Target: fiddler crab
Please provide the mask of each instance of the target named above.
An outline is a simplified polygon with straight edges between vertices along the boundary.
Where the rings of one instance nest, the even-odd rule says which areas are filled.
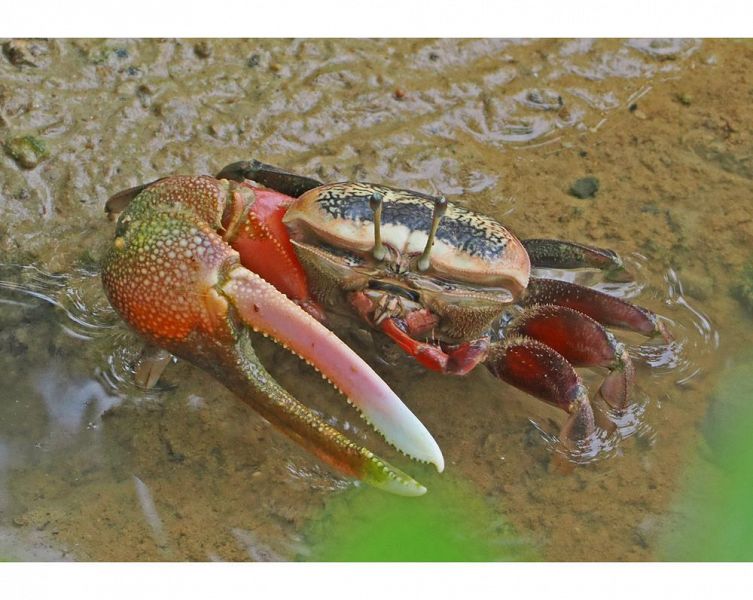
[[[322,324],[328,311],[349,313],[388,337],[424,367],[445,374],[464,375],[482,362],[494,376],[565,411],[569,415],[559,435],[564,442],[586,439],[596,427],[588,392],[573,366],[603,366],[609,370],[598,394],[618,412],[629,404],[635,371],[625,347],[604,326],[615,327],[670,338],[662,322],[654,313],[597,290],[564,281],[531,277],[531,268],[596,268],[612,273],[624,273],[622,262],[614,252],[566,241],[539,239],[519,240],[497,221],[436,196],[367,183],[323,183],[252,160],[227,165],[216,177],[171,176],[121,192],[108,199],[107,212],[119,215],[115,237],[103,261],[102,280],[112,307],[155,351],[137,370],[137,380],[147,388],[155,384],[171,353],[209,372],[287,436],[342,473],[399,495],[422,495],[427,489],[402,471],[347,438],[283,389],[260,363],[252,345],[252,330],[268,336],[310,364],[342,392],[386,441],[411,458],[444,468],[444,458],[432,435],[365,361]],[[503,336],[492,338],[490,333],[502,323]]]

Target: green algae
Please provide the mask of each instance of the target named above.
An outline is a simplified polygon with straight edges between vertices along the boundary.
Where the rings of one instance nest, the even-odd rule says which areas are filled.
[[[733,295],[752,316],[753,314],[753,261],[744,266],[739,278],[739,283],[733,287],[732,291]]]
[[[4,149],[7,155],[11,157],[18,165],[25,169],[31,169],[37,166],[43,160],[49,156],[49,152],[43,139],[29,135],[8,139],[4,144]]]
[[[442,477],[432,482],[429,493],[419,498],[405,498],[386,494],[365,486],[347,491],[329,502],[321,515],[313,519],[308,534],[311,544],[311,552],[305,559],[317,561],[420,561],[425,562],[448,561],[502,561],[535,560],[536,555],[531,546],[518,537],[511,526],[467,483]]]
[[[750,434],[753,424],[753,360],[729,369],[717,388],[709,414],[706,420],[706,436],[711,448],[711,457],[706,456],[691,468],[688,484],[681,497],[679,508],[685,520],[680,526],[666,534],[663,559],[675,561],[753,561],[753,509],[751,481],[753,470],[753,446],[750,442]]]

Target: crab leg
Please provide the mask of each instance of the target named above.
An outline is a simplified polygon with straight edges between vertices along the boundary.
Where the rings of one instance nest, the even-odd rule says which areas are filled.
[[[611,250],[568,241],[552,239],[527,239],[521,241],[527,252],[531,261],[531,266],[537,268],[554,268],[563,269],[586,268],[595,268],[605,271],[607,279],[611,281],[630,281],[631,277],[624,267],[623,261],[618,254]]]
[[[147,188],[165,179],[161,178],[145,184],[141,184],[118,192],[110,197],[107,201],[105,207],[105,211],[108,217],[115,220],[119,214],[127,208],[131,201]]]
[[[588,393],[580,378],[568,361],[560,354],[545,344],[532,339],[520,336],[507,339],[506,341],[491,346],[486,364],[491,373],[508,383],[529,394],[554,405],[568,412],[570,416],[561,430],[561,436],[563,440],[575,441],[584,439],[594,431],[595,425],[593,411],[588,398]]]
[[[525,307],[540,304],[552,304],[571,308],[587,315],[604,325],[632,330],[648,336],[661,335],[667,342],[671,337],[663,324],[653,312],[597,290],[564,281],[541,278],[531,278],[522,302]]]
[[[150,389],[154,387],[172,358],[171,354],[162,348],[146,343],[141,353],[134,376],[135,383],[140,387],[146,389]]]
[[[319,180],[298,175],[254,159],[249,161],[239,161],[226,166],[217,174],[216,179],[227,179],[242,182],[246,180],[251,180],[269,188],[295,198],[310,190],[323,185]]]
[[[574,366],[601,366],[609,369],[610,373],[605,379],[600,389],[600,394],[609,405],[616,409],[623,409],[629,404],[634,375],[634,367],[624,345],[596,321],[586,315],[566,307],[551,305],[539,305],[527,309],[510,324],[508,335],[526,336],[542,342],[559,353]]]
[[[114,241],[103,263],[102,281],[113,308],[148,341],[209,371],[281,430],[329,464],[346,473],[393,492],[411,495],[423,493],[425,489],[400,471],[353,443],[284,391],[259,363],[251,346],[248,328],[267,334],[308,361],[349,398],[389,442],[408,455],[443,468],[442,454],[426,429],[366,363],[321,324],[266,281],[239,265],[237,253],[191,208],[167,195],[148,189],[132,200],[119,221]]]

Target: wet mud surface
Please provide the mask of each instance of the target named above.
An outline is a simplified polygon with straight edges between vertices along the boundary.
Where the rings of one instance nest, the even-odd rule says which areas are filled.
[[[146,393],[134,387],[131,368],[141,346],[108,306],[99,283],[97,262],[114,233],[102,210],[107,197],[118,190],[171,174],[211,174],[232,161],[253,157],[328,181],[358,179],[445,195],[502,221],[521,237],[557,237],[612,248],[624,256],[637,282],[608,288],[665,316],[676,339],[666,346],[624,335],[636,360],[640,398],[614,438],[588,463],[568,469],[550,443],[565,415],[477,370],[464,379],[437,376],[378,348],[358,327],[340,325],[338,333],[368,359],[436,436],[448,465],[442,476],[395,456],[315,373],[273,344],[260,340],[261,356],[282,385],[359,440],[413,473],[430,488],[442,477],[462,482],[463,489],[534,548],[537,556],[551,560],[649,560],[661,558],[660,538],[686,518],[675,505],[687,466],[710,446],[707,413],[719,381],[751,344],[753,134],[745,125],[753,120],[753,43],[730,41],[628,41],[370,40],[238,41],[16,40],[3,42],[0,71],[0,557],[27,560],[304,560],[310,557],[312,525],[355,488],[289,442],[212,380],[184,362],[170,366],[158,388]],[[571,188],[585,176],[599,181],[580,195]],[[604,373],[583,371],[584,379],[594,391]],[[592,274],[580,273],[579,282],[600,283]],[[712,412],[733,419],[735,408]]]

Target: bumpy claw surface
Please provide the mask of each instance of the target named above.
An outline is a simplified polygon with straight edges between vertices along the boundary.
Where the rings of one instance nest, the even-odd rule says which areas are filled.
[[[442,453],[428,431],[366,363],[325,327],[269,283],[240,264],[238,255],[218,233],[239,218],[235,211],[247,212],[254,197],[246,191],[236,195],[233,185],[206,177],[162,179],[122,203],[124,210],[118,222],[116,236],[104,260],[102,275],[104,288],[115,310],[150,344],[162,348],[208,371],[289,437],[340,471],[397,494],[421,495],[426,489],[400,470],[352,442],[285,391],[260,364],[251,343],[251,329],[264,333],[306,360],[343,392],[392,445],[411,457],[443,467]]]

